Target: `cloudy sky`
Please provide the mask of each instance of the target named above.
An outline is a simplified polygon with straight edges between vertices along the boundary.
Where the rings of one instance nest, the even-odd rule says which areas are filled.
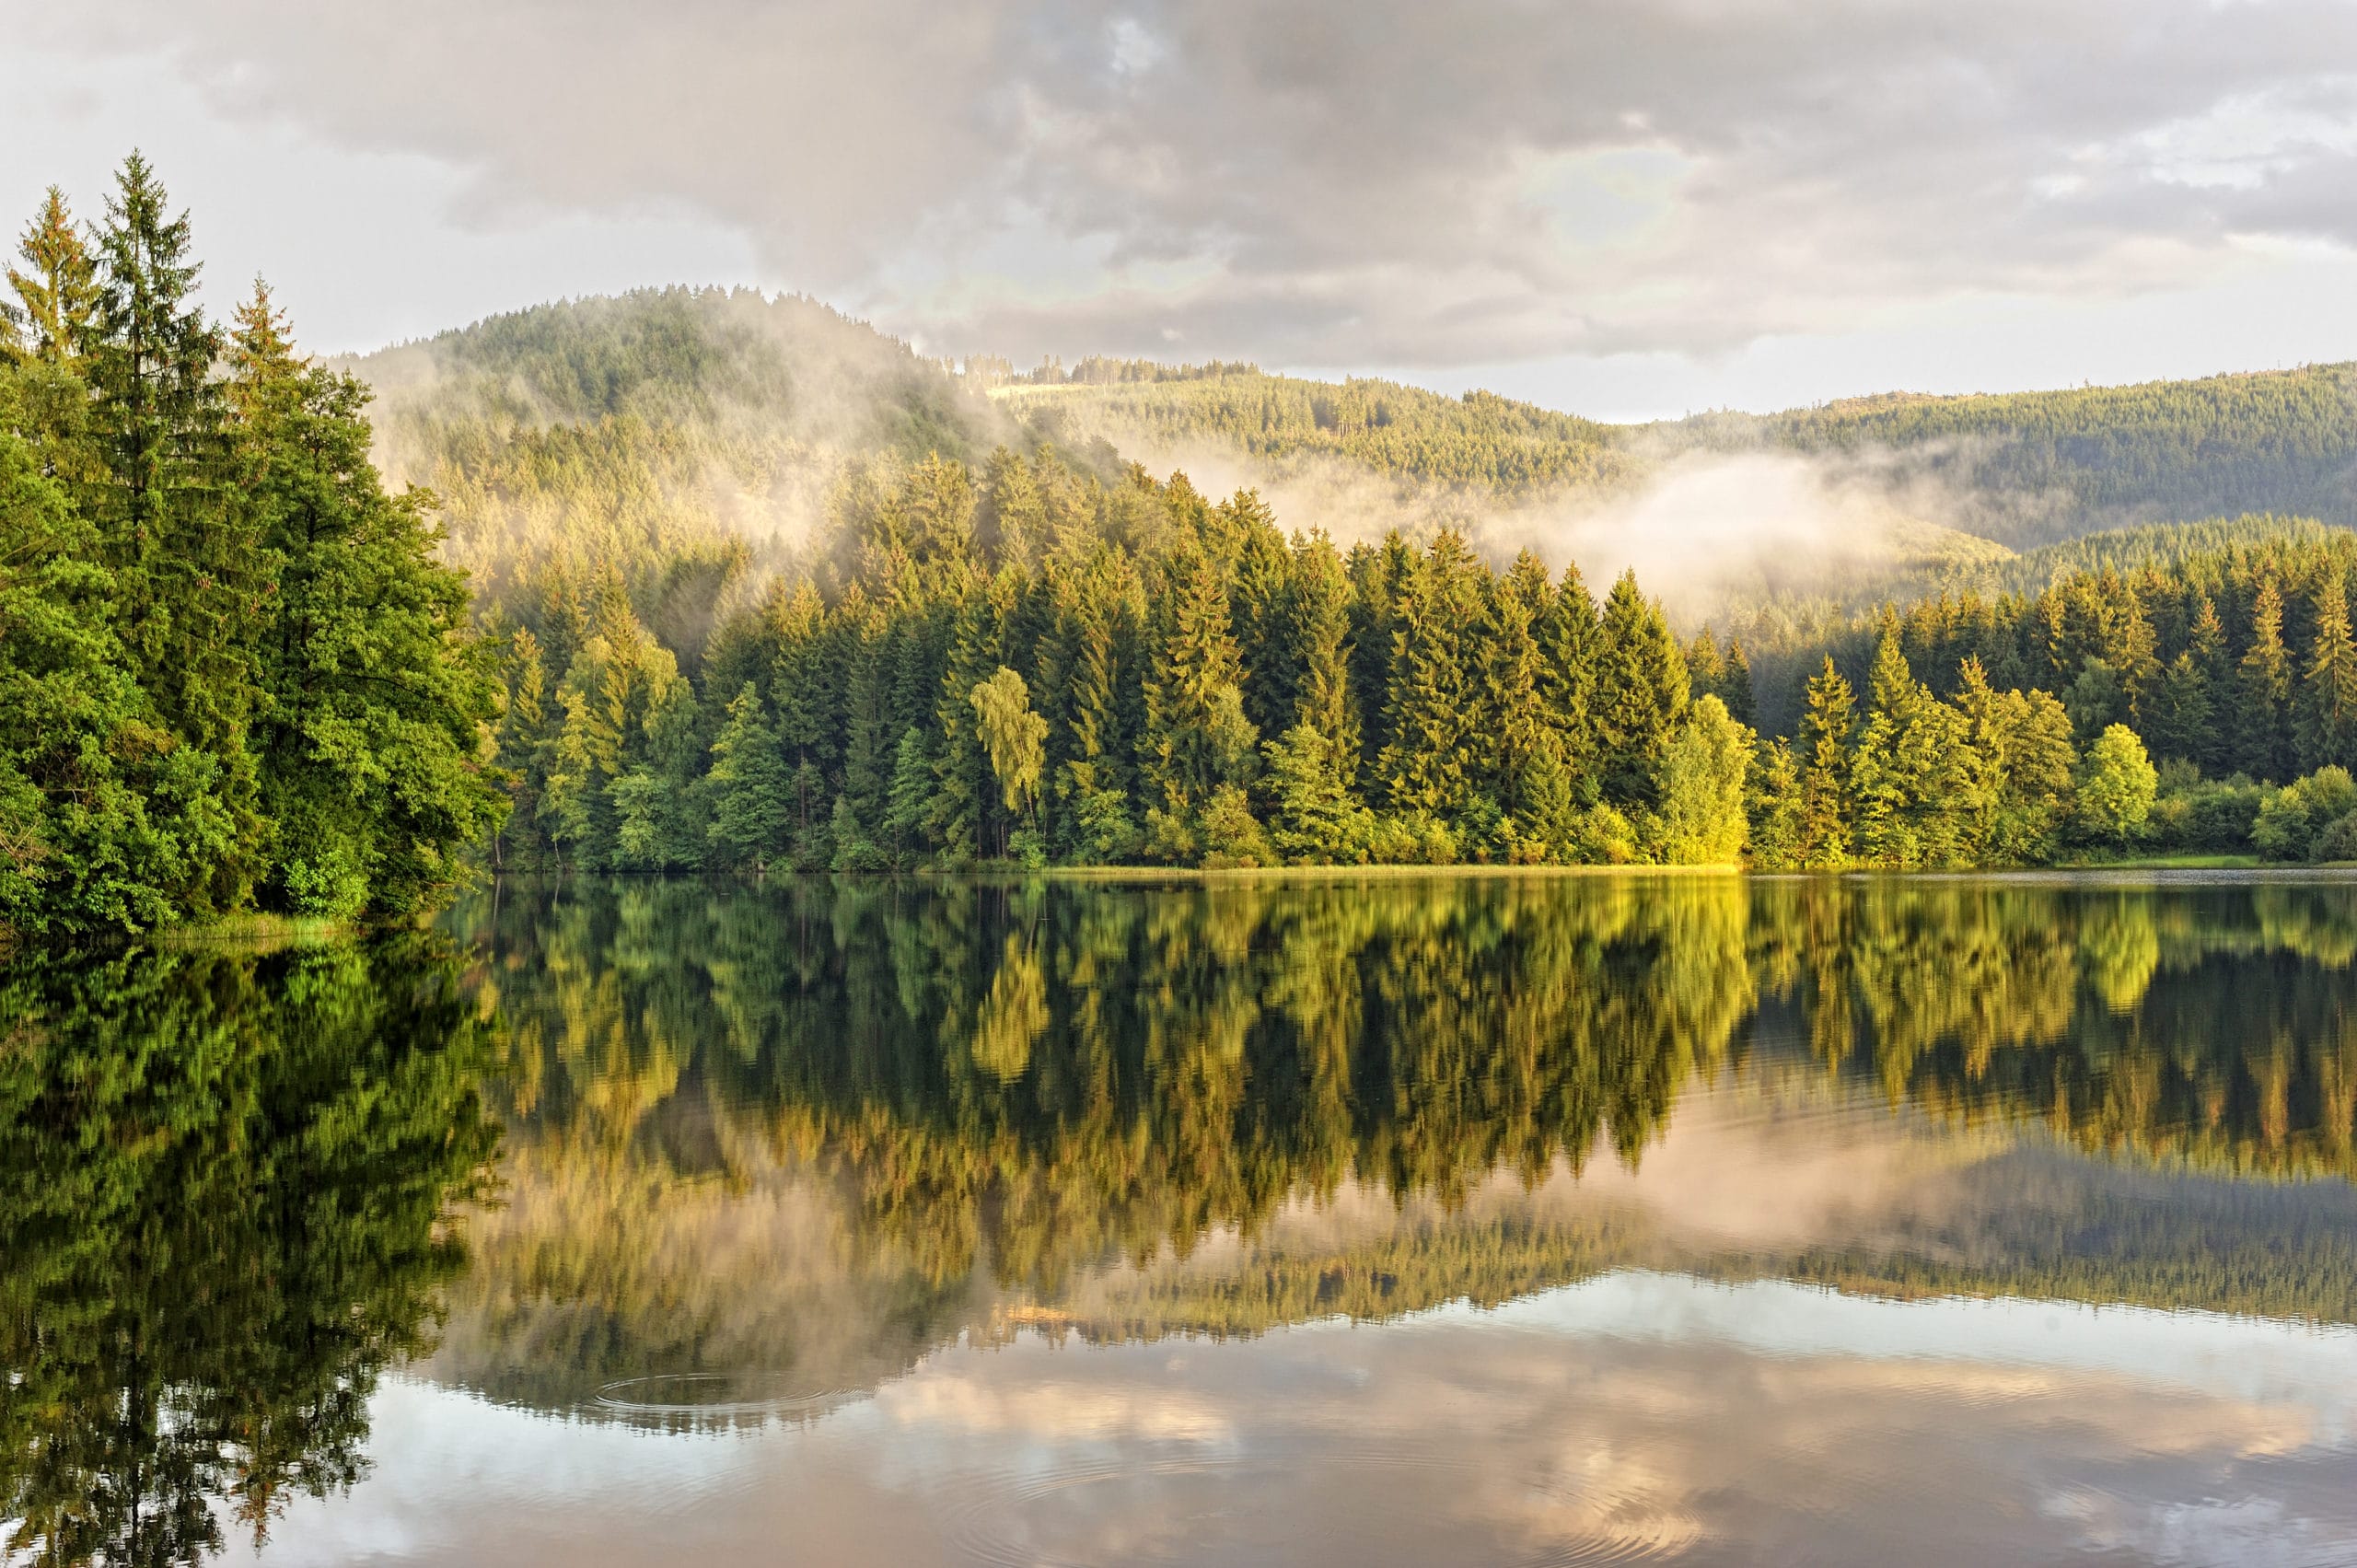
[[[1252,358],[1271,368],[1392,374],[1449,389],[1478,384],[1608,417],[1796,403],[1869,389],[1990,390],[2357,358],[2357,6],[2336,0],[1210,0],[1184,5],[915,0],[434,0],[325,5],[292,0],[0,0],[0,209],[24,213],[53,180],[94,211],[112,162],[138,144],[193,210],[216,288],[267,271],[317,347],[366,348],[553,296],[670,282],[742,282],[812,293],[937,351]]]

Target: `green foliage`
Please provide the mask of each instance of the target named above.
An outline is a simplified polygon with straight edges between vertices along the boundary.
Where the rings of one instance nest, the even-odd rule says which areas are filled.
[[[2141,739],[2127,726],[2115,724],[2106,728],[2086,751],[2074,784],[2077,821],[2082,830],[2098,840],[2122,845],[2135,838],[2145,823],[2157,791],[2157,776]]]
[[[259,1546],[289,1502],[340,1493],[366,1471],[370,1402],[383,1375],[431,1348],[447,1292],[467,1260],[446,1219],[454,1205],[488,1193],[483,1171],[498,1140],[478,1093],[491,1039],[447,944],[407,933],[371,945],[272,954],[132,951],[101,963],[17,966],[0,990],[0,1515],[11,1520],[11,1551],[38,1562],[195,1563],[243,1531]]]
[[[1702,877],[1221,878],[1204,884],[788,881],[715,899],[695,883],[521,882],[466,912],[506,1011],[509,1202],[470,1220],[477,1268],[457,1285],[439,1375],[495,1398],[580,1413],[604,1382],[693,1365],[715,1376],[786,1366],[825,1387],[865,1388],[956,1338],[1045,1319],[1093,1339],[1198,1331],[1241,1333],[1341,1311],[1384,1318],[1462,1295],[1492,1301],[1608,1267],[1794,1275],[1858,1290],[2021,1295],[2310,1314],[2340,1323],[2357,1314],[2346,1181],[2357,1166],[2347,1132],[2357,1083],[2339,1015],[2357,940],[2347,890],[2328,886],[2068,887],[2054,882]],[[1483,1199],[1503,1172],[1534,1184],[1611,1161],[1643,1171],[1705,1089],[1739,1073],[1744,1092],[1822,1109],[1855,1093],[1910,1108],[1906,1157],[1935,1160],[1944,1200],[1933,1225],[1867,1215],[1849,1249],[1758,1237],[1705,1251],[1611,1202],[1598,1223],[1550,1230],[1567,1205]],[[787,1183],[805,1179],[839,1246],[794,1250],[717,1246]],[[1283,1215],[1362,1196],[1350,1243]],[[810,1337],[820,1309],[868,1334]],[[1960,1143],[1920,1143],[1923,1123],[1953,1129]],[[650,1246],[697,1266],[649,1270]],[[682,1121],[712,1134],[683,1149]]]
[[[2318,840],[2327,828],[2357,808],[2357,784],[2347,770],[2332,765],[2267,794],[2250,827],[2250,841],[2263,857],[2276,861],[2305,861],[2314,859]]]
[[[226,336],[195,308],[190,226],[135,153],[122,167],[93,252],[84,252],[55,192],[26,234],[27,270],[10,273],[33,338],[27,363],[0,367],[0,933],[74,940],[247,910],[393,921],[445,900],[463,878],[461,852],[497,831],[510,806],[487,754],[500,703],[495,646],[470,628],[465,581],[437,559],[430,496],[387,494],[370,460],[364,388],[301,359],[261,285]],[[536,648],[516,644],[526,708],[510,732],[538,809],[546,806],[545,678]]]
[[[1711,693],[1692,704],[1662,761],[1661,807],[1648,834],[1662,863],[1673,865],[1734,865],[1741,855],[1747,836],[1746,785],[1755,737],[1732,716],[1719,697]]]
[[[1273,847],[1289,864],[1345,865],[1364,863],[1372,852],[1376,826],[1373,813],[1353,796],[1343,769],[1355,759],[1353,751],[1306,721],[1265,744],[1267,790],[1273,802],[1269,831]]]
[[[976,713],[979,732],[1002,790],[1004,806],[1011,816],[1021,817],[1029,810],[1039,790],[1045,757],[1046,720],[1030,709],[1028,687],[1017,672],[1002,665],[993,677],[973,686],[970,700]]]

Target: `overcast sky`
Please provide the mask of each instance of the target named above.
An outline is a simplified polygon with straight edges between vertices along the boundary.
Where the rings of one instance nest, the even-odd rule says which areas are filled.
[[[1477,384],[1604,417],[1782,406],[1872,389],[1997,390],[2357,358],[2357,4],[2328,0],[1301,0],[1097,6],[1045,0],[0,0],[0,213],[25,214],[52,180],[95,214],[111,165],[137,144],[192,211],[216,292],[266,272],[316,348],[369,347],[552,296],[672,282],[740,282],[813,294],[936,351],[1251,358],[1272,369],[1390,374],[1451,390]]]

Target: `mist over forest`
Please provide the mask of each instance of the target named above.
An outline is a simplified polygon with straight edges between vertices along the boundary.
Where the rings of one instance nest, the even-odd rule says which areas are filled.
[[[248,907],[339,916],[368,909],[400,863],[400,900],[446,898],[470,867],[869,872],[984,865],[1711,864],[1804,867],[2028,863],[2166,850],[2314,859],[2357,854],[2357,657],[2348,610],[2357,366],[1991,397],[1870,396],[1788,412],[1615,426],[1494,395],[1266,374],[1249,364],[935,358],[808,296],[663,288],[541,305],[352,359],[311,360],[262,285],[223,329],[196,304],[191,228],[145,164],[132,160],[101,224],[86,229],[56,192],[23,236],[5,377],[17,517],[50,594],[93,593],[79,654],[28,646],[18,678],[54,684],[135,635],[157,663],[110,723],[163,726],[214,761],[202,777],[125,785],[174,825],[149,849],[137,815],[92,822],[60,804],[73,764],[49,732],[21,738],[13,927],[65,934]],[[319,531],[321,484],[354,516],[404,519],[383,537],[443,619],[407,656],[447,688],[430,713],[385,685],[341,528]],[[405,801],[400,756],[427,724],[445,784],[390,834],[330,807],[335,767]],[[178,528],[203,569],[176,590],[155,551]],[[185,592],[215,609],[122,620],[139,594]],[[198,632],[242,594],[252,644]]]

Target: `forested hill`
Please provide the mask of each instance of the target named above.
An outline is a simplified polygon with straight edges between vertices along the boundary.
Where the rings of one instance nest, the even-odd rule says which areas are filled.
[[[1723,450],[1761,447],[1842,457],[1871,455],[1887,463],[1887,482],[1918,494],[1932,486],[1936,520],[2012,544],[2038,544],[2123,526],[2273,512],[2357,524],[2357,365],[2343,364],[2119,387],[1940,398],[1900,394],[1855,399],[1766,416],[1712,414],[1648,428],[1644,435],[1672,447]]]
[[[1088,380],[1085,366],[1062,383],[1039,374],[992,389],[994,399],[1028,412],[1053,412],[1067,428],[1154,449],[1227,443],[1254,458],[1281,460],[1308,456],[1339,459],[1390,477],[1511,493],[1562,487],[1594,488],[1633,479],[1643,468],[1623,431],[1572,415],[1480,391],[1457,398],[1379,379],[1354,378],[1336,383],[1271,375],[1245,367],[1220,367],[1218,374]]]
[[[607,565],[683,603],[710,599],[767,557],[791,552],[823,515],[846,462],[867,459],[980,459],[1000,444],[1022,442],[1017,422],[939,365],[871,328],[808,299],[739,290],[671,288],[539,306],[343,363],[376,389],[378,457],[390,479],[425,484],[440,497],[449,558],[470,571],[479,595],[497,606],[548,570],[580,572]]]
[[[1311,454],[1342,459],[1385,476],[1518,494],[1552,488],[1607,489],[1640,481],[1681,458],[1766,452],[1821,457],[1844,481],[1879,486],[1912,516],[2021,548],[2103,529],[2268,512],[2357,524],[2357,366],[2334,365],[2283,371],[2045,392],[1944,397],[1887,394],[1768,415],[1712,413],[1643,425],[1612,427],[1477,391],[1457,399],[1375,379],[1326,384],[1237,369],[1181,379],[1047,382],[1038,374],[993,390],[1014,407],[1056,407],[1069,428],[1152,446],[1228,448],[1276,463]]]

